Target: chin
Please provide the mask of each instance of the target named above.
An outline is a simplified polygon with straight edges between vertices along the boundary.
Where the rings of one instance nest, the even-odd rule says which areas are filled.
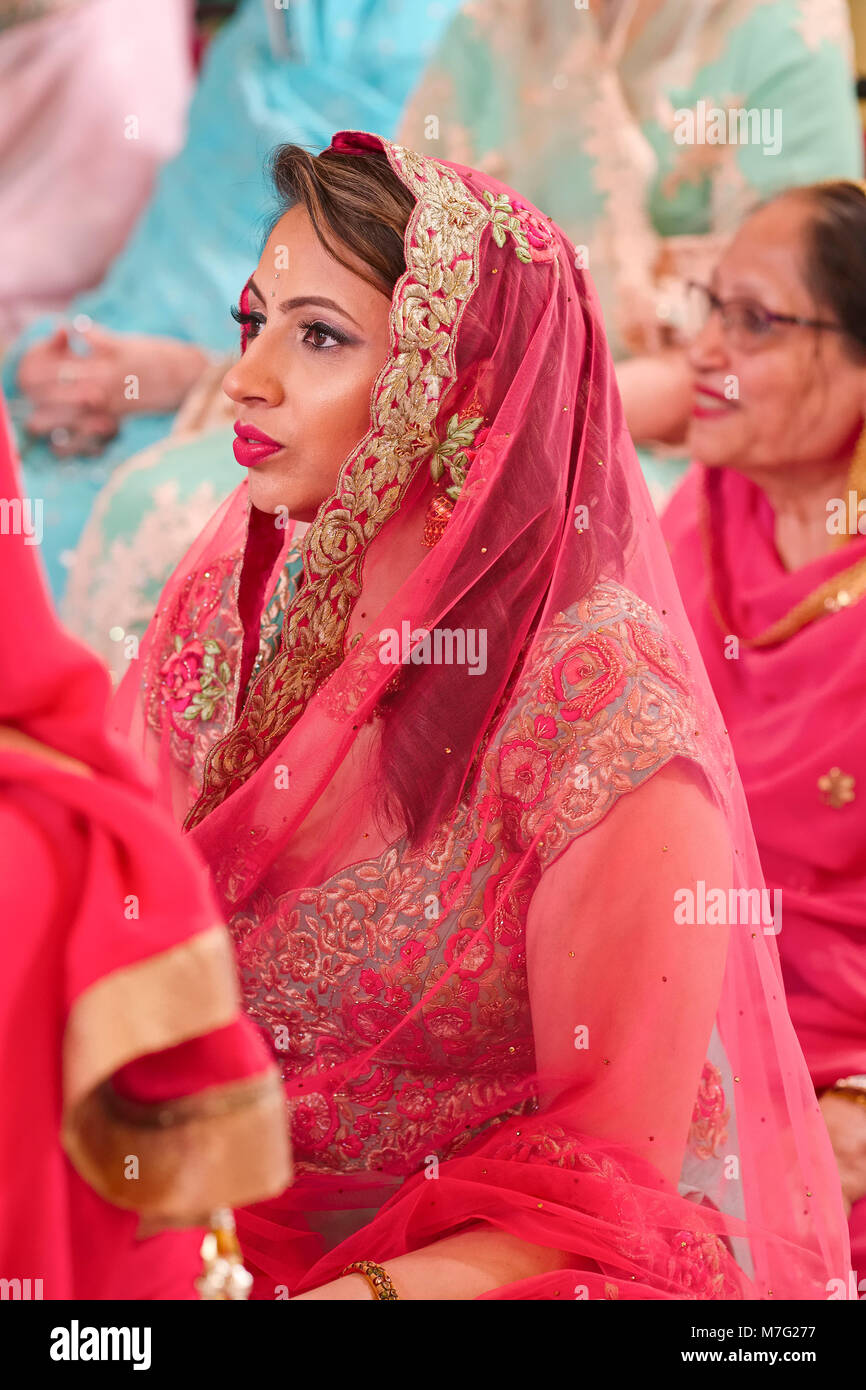
[[[687,443],[690,456],[707,467],[736,467],[743,450],[731,437],[721,422],[708,425],[702,421],[694,421],[690,426]]]
[[[283,508],[292,521],[308,523],[313,520],[324,498],[304,496],[273,483],[262,477],[256,477],[254,473],[249,474],[249,497],[251,504],[258,510],[269,514],[278,515]]]

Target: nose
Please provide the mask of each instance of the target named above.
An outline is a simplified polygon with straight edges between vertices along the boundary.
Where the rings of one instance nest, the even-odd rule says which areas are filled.
[[[730,365],[730,354],[720,314],[716,312],[711,312],[701,328],[689,342],[686,351],[687,359],[691,368],[696,374],[709,371],[719,371]]]
[[[261,335],[250,340],[242,357],[227,370],[222,382],[222,388],[231,399],[240,405],[277,406],[283,402],[283,388],[279,377],[270,361],[268,347]]]

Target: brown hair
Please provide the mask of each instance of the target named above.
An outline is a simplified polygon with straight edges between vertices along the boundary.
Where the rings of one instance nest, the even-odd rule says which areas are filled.
[[[270,158],[270,176],[282,204],[276,220],[292,206],[302,205],[307,211],[319,241],[333,258],[388,295],[405,269],[404,240],[406,226],[415,200],[392,169],[384,153],[373,151],[348,155],[327,149],[315,156],[295,143],[278,146]]]
[[[866,360],[866,191],[853,181],[837,180],[793,189],[777,197],[792,195],[804,198],[810,206],[811,218],[806,237],[804,280],[817,302],[828,309],[842,328],[850,356],[857,361]]]

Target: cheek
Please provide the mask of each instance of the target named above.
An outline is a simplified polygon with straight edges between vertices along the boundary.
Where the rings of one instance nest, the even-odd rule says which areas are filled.
[[[328,371],[324,371],[307,398],[305,431],[319,456],[338,454],[337,466],[369,429],[371,392],[381,365],[361,364],[348,362],[344,364],[326,364]]]
[[[769,350],[746,357],[733,368],[738,375],[741,407],[739,413],[744,432],[751,440],[783,445],[801,433],[815,414],[818,395],[824,390],[816,385],[816,363],[807,352]]]

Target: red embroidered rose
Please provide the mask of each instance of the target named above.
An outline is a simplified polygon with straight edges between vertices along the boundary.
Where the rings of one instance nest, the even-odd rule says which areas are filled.
[[[465,1033],[471,1027],[471,1017],[468,1011],[454,1007],[444,1007],[431,1010],[426,1016],[427,1025],[431,1034],[440,1041],[456,1038]]]
[[[348,1136],[340,1142],[339,1147],[348,1157],[357,1157],[363,1150],[364,1146],[362,1140],[356,1133]]]
[[[417,960],[425,955],[425,949],[422,943],[415,939],[410,939],[401,946],[400,951],[401,958],[410,968]]]
[[[356,1134],[364,1138],[371,1138],[379,1133],[381,1123],[379,1118],[372,1114],[364,1114],[357,1118],[354,1126]]]
[[[668,1277],[672,1279],[692,1297],[711,1299],[722,1299],[726,1291],[726,1267],[729,1257],[725,1247],[717,1236],[709,1232],[697,1233],[687,1230],[682,1230],[675,1233],[672,1241],[673,1249],[667,1268]]]
[[[411,1002],[409,993],[403,988],[398,986],[389,988],[385,990],[384,999],[385,1003],[401,1009],[407,1009]]]
[[[555,719],[548,715],[539,714],[535,717],[534,730],[536,737],[546,739],[552,739],[556,737],[557,727]]]
[[[350,1010],[351,1022],[358,1034],[367,1042],[378,1042],[399,1025],[403,1016],[401,1011],[371,1001],[352,1006]]]
[[[293,1143],[298,1150],[319,1151],[329,1144],[337,1129],[337,1116],[335,1107],[330,1097],[320,1093],[314,1093],[302,1099],[291,1103],[291,1132]]]
[[[550,756],[535,744],[526,740],[515,740],[502,746],[500,753],[500,783],[504,794],[518,800],[525,807],[537,804],[550,780]]]
[[[361,972],[359,978],[359,982],[362,988],[369,994],[378,995],[384,988],[384,982],[381,976],[375,971],[368,968]]]
[[[555,237],[550,223],[544,220],[540,214],[515,197],[512,202],[512,206],[522,226],[531,250],[540,254],[534,255],[533,259],[551,259],[555,253]]]
[[[479,992],[479,985],[477,981],[473,979],[468,979],[461,976],[458,994],[461,1001],[467,1004],[474,1002],[478,998]]]
[[[447,913],[462,907],[465,903],[471,890],[471,879],[467,874],[465,883],[460,887],[464,875],[464,871],[453,871],[442,882],[440,886],[440,899],[442,910]]]
[[[169,656],[160,668],[161,694],[175,727],[187,737],[193,737],[189,726],[179,722],[178,717],[187,709],[194,694],[201,691],[201,671],[205,653],[203,644],[200,640],[192,639],[183,644]]]
[[[446,944],[444,954],[446,962],[450,965],[455,965],[458,976],[478,976],[488,969],[493,959],[493,944],[486,935],[467,929],[453,934]]]
[[[597,631],[588,635],[561,660],[553,666],[551,673],[553,688],[557,699],[563,703],[559,713],[566,721],[591,720],[597,712],[617,698],[626,687],[627,673],[617,645]]]
[[[312,932],[306,931],[298,924],[294,932],[287,938],[281,960],[281,965],[291,979],[300,983],[311,983],[318,978],[321,968],[321,963],[317,936]]]
[[[396,1096],[396,1105],[399,1112],[412,1119],[419,1120],[425,1119],[431,1114],[435,1107],[434,1099],[420,1083],[410,1083],[403,1086]]]

